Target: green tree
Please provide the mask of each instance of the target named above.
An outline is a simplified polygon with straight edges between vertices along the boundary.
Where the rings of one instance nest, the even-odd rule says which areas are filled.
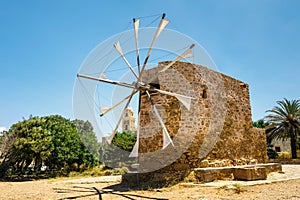
[[[26,169],[34,162],[36,169],[42,165],[41,161],[48,155],[51,148],[51,138],[49,137],[50,133],[43,129],[42,125],[45,120],[40,118],[35,117],[28,120],[14,124],[8,132],[3,136],[1,144],[1,150],[3,159],[2,166],[2,171],[4,171],[10,167],[12,172],[18,172],[22,173]]]
[[[117,133],[113,139],[112,142],[114,145],[122,149],[127,151],[131,151],[133,148],[135,144],[137,139],[136,134],[135,132],[127,131],[128,132]]]
[[[265,117],[270,124],[267,128],[266,132],[267,134],[268,139],[272,140],[275,139],[283,140],[290,139],[291,150],[292,154],[292,158],[297,158],[297,146],[296,144],[300,129],[300,100],[289,100],[285,99],[282,101],[277,101],[278,106],[276,106],[271,110],[266,111],[270,114]]]
[[[116,167],[116,166],[120,167],[125,166],[129,167],[129,165],[136,162],[136,158],[129,158],[129,155],[133,148],[137,139],[136,134],[137,133],[128,131],[121,133],[117,133],[114,137],[111,144],[109,144],[105,142],[102,144],[102,154],[101,161],[107,166],[112,166]]]
[[[252,121],[253,127],[260,128],[264,128],[268,126],[270,124],[263,119],[260,119],[260,120],[253,122]]]
[[[100,144],[97,139],[96,134],[94,133],[92,124],[88,121],[85,121],[77,119],[72,121],[75,125],[78,131],[80,138],[82,142],[92,155],[93,155],[98,161],[100,157],[99,152],[100,148]]]
[[[27,172],[31,172],[33,167],[33,172],[39,174],[42,166],[43,165],[47,166],[49,172],[53,171],[57,173],[62,173],[69,172],[73,166],[81,166],[83,165],[87,167],[94,166],[96,162],[91,154],[90,154],[81,141],[75,125],[69,120],[57,115],[53,116],[49,116],[40,118],[38,117],[33,117],[27,120],[24,120],[13,125],[7,133],[3,137],[1,143],[1,149],[3,160],[0,167],[1,168],[2,176],[7,175],[7,171],[13,174],[19,174],[21,175]]]

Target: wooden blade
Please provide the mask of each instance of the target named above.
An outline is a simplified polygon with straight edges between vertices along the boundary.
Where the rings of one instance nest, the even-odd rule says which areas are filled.
[[[112,109],[110,108],[112,107],[100,107],[100,109],[102,113],[100,116],[102,116],[107,112]]]
[[[139,122],[140,118],[140,114],[138,114],[138,118],[137,122],[138,120],[137,127],[137,140],[129,156],[130,157],[138,157],[139,153],[138,150],[139,152],[139,144],[140,128]]]
[[[176,97],[188,110],[190,110],[191,102],[192,99],[196,99],[193,97],[191,97],[175,93],[162,90],[153,88],[149,89],[152,91],[160,92],[160,93]]]
[[[133,149],[130,154],[129,157],[138,157],[138,153],[139,143],[138,137],[137,140],[133,148]]]
[[[131,71],[137,79],[139,78],[137,74],[135,72],[131,65],[128,61],[124,55],[122,51],[122,49],[120,45],[120,44],[119,40],[114,46],[120,55]]]
[[[109,112],[124,102],[128,99],[129,99],[131,95],[130,95],[126,97],[114,105],[110,107],[101,107],[100,109],[102,113],[101,112],[100,117],[102,117]],[[137,90],[134,94],[138,92]]]
[[[133,19],[134,25],[135,40],[136,50],[136,54],[138,69],[138,74],[140,74],[140,61],[139,54],[138,41],[138,37],[139,23],[139,19]]]
[[[102,71],[100,74],[100,78],[103,79],[108,79]]]
[[[122,120],[127,108],[128,108],[129,105],[133,96],[136,92],[136,90],[133,90],[133,91],[130,96],[124,108],[118,121],[115,127],[115,128],[112,133],[107,139],[107,141],[110,145],[114,137],[117,132],[117,130]]]
[[[158,72],[160,73],[165,71],[169,68],[176,62],[183,59],[184,58],[188,58],[193,56],[192,49],[195,45],[196,44],[192,44],[189,48],[180,55],[165,67],[160,71]]]
[[[193,56],[192,49],[195,45],[196,44],[192,44],[191,46],[180,55],[171,62],[161,70],[157,73],[161,73],[165,71],[171,67],[174,63],[184,58],[188,58]],[[158,76],[156,76],[152,77],[149,81],[146,82],[151,83],[157,78],[157,77]]]
[[[164,15],[163,13],[162,18],[156,32],[149,49],[146,57],[143,64],[140,75],[140,81],[142,77],[141,75],[142,75],[147,63],[149,58],[154,45],[158,37],[162,31],[167,25],[169,22],[169,21],[164,19],[165,17],[165,13]]]
[[[148,91],[146,91],[148,97],[154,111],[158,119],[160,124],[161,124],[163,131],[163,149],[165,149],[169,144],[173,144],[171,145],[174,146],[172,139],[171,139],[169,134],[160,115],[153,101],[152,100],[150,95]]]

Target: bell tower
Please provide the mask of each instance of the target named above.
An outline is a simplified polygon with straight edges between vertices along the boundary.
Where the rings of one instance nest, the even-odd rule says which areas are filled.
[[[127,108],[125,112],[124,116],[122,120],[122,132],[130,131],[132,132],[136,132],[136,128],[135,123],[136,120],[133,114],[133,112],[132,108]]]

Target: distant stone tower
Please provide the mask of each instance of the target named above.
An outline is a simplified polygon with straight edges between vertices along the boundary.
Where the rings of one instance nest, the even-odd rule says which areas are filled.
[[[127,108],[124,116],[122,122],[122,132],[130,131],[135,132],[136,132],[136,128],[135,124],[136,120],[134,116],[133,117],[133,112],[132,108]]]

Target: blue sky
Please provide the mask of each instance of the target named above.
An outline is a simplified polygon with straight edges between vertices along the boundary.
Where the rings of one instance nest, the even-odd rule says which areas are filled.
[[[72,118],[72,97],[73,87],[77,72],[84,59],[95,46],[109,37],[124,30],[133,17],[155,15],[165,12],[171,21],[169,27],[190,36],[204,47],[213,59],[221,72],[250,84],[250,90],[253,119],[257,120],[265,116],[265,110],[273,108],[277,101],[284,98],[293,99],[299,99],[300,71],[300,15],[298,11],[300,7],[300,1],[294,0],[253,0],[249,1],[233,0],[218,0],[204,1],[200,0],[164,1],[160,0],[142,1],[127,1],[117,0],[103,1],[81,0],[28,0],[24,1],[8,0],[0,0],[0,127],[8,127],[14,123],[32,114],[40,116],[58,114],[68,118]]]

